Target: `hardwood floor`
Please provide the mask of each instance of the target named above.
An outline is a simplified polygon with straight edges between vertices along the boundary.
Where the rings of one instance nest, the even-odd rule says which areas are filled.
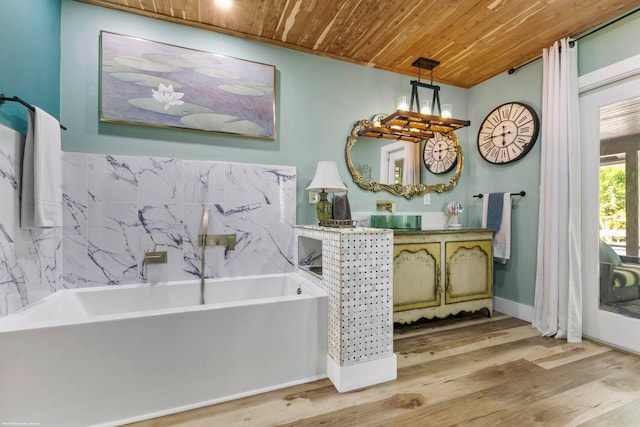
[[[493,319],[475,315],[395,327],[394,350],[398,358],[398,380],[343,394],[338,393],[327,379],[138,423],[131,426],[179,426],[183,427],[212,426],[510,426],[640,426],[640,357],[588,341],[578,344],[569,344],[565,341],[541,337],[530,324],[495,312]]]

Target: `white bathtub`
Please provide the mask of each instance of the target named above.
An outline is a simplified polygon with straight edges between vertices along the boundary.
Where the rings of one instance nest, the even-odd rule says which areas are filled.
[[[199,281],[193,281],[148,285],[127,285],[60,291],[15,313],[0,319],[0,423],[36,423],[42,426],[67,426],[116,425],[181,411],[319,379],[326,377],[327,330],[327,297],[322,290],[295,273],[276,275],[207,280],[205,293],[207,305],[199,305]]]

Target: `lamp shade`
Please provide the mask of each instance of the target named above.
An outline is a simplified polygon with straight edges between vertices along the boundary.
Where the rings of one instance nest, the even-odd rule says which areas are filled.
[[[318,162],[316,171],[312,181],[306,189],[308,191],[323,191],[329,193],[348,191],[338,172],[337,164],[332,161],[321,161]]]

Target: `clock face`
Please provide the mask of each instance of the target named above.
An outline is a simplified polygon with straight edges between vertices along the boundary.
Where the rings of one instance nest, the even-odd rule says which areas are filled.
[[[457,144],[457,140],[455,136],[452,132],[446,133],[441,133],[435,132],[433,137],[426,140],[423,151],[423,161],[427,170],[435,174],[440,174],[448,172],[453,169],[457,162],[458,156],[456,148]]]
[[[478,133],[477,144],[480,155],[487,161],[494,164],[506,164],[517,160],[525,156],[534,145],[538,135],[539,121],[535,111],[530,107],[521,103],[513,102],[499,106],[489,113],[482,123]]]

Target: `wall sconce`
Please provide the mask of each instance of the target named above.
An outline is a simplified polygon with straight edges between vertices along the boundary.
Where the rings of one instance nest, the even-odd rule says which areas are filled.
[[[431,83],[420,82],[420,75],[417,80],[411,80],[412,91],[409,103],[406,96],[398,97],[397,111],[385,117],[372,121],[373,126],[365,128],[361,135],[366,136],[399,139],[414,142],[418,142],[432,137],[434,132],[447,133],[470,125],[470,121],[452,118],[452,104],[440,104],[439,92],[440,87],[433,84],[433,70],[440,62],[422,57],[414,61],[412,65],[420,70],[424,69],[431,71]],[[420,101],[418,88],[431,89],[433,94],[431,101],[427,100]]]
[[[339,174],[336,162],[330,161],[322,161],[318,162],[316,171],[311,183],[306,189],[308,191],[315,191],[319,192],[319,200],[316,204],[316,214],[320,222],[332,219],[332,204],[327,199],[327,193],[345,192],[347,189]]]

